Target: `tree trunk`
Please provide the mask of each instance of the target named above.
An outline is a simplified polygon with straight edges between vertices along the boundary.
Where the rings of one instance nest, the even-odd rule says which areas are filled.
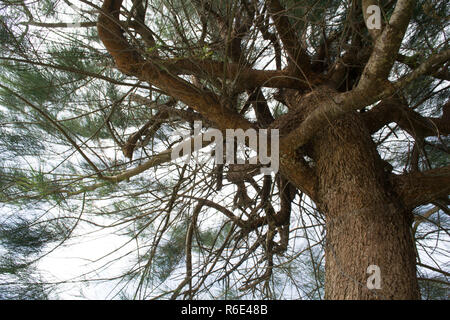
[[[325,295],[327,299],[419,299],[419,294],[415,261],[415,249],[411,231],[412,215],[407,211],[397,195],[393,192],[387,173],[369,133],[358,113],[351,113],[322,130],[312,142],[312,147],[319,179],[318,186],[318,205],[325,214],[326,224],[326,280]],[[380,289],[368,289],[368,278],[375,274],[373,270],[367,270],[371,264],[380,268]]]

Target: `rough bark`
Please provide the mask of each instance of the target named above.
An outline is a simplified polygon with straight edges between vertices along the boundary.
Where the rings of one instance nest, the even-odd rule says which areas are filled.
[[[318,189],[319,204],[326,217],[326,281],[325,290],[327,299],[419,299],[419,293],[416,273],[414,244],[411,232],[412,215],[404,205],[389,183],[388,174],[384,172],[383,165],[368,131],[358,114],[352,113],[329,125],[314,141],[314,153],[317,159]],[[381,271],[381,289],[367,289],[367,279],[371,276],[367,272],[368,265],[377,265]]]

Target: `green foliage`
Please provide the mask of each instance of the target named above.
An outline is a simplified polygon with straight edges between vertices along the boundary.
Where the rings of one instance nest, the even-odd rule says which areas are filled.
[[[15,117],[10,118],[0,110],[0,117],[4,119],[9,119],[13,122],[15,122],[13,127],[9,129],[6,127],[0,127],[0,153],[2,153],[2,157],[0,159],[11,159],[18,156],[31,155],[35,155],[43,151],[45,147],[38,135],[27,126],[19,121],[19,118]]]
[[[31,217],[27,220],[21,216],[13,215],[0,221],[0,248],[3,253],[0,258],[0,278],[2,282],[0,290],[0,299],[41,300],[48,299],[48,295],[50,291],[50,287],[43,284],[40,278],[40,271],[36,270],[35,262],[40,252],[49,244],[63,238],[68,233],[60,225],[51,223],[41,224]]]
[[[446,1],[426,0],[417,1],[412,20],[415,24],[415,28],[411,29],[412,33],[408,39],[410,47],[426,51],[434,51],[440,42],[439,37],[443,36],[445,28],[448,27],[448,4]]]
[[[50,241],[54,240],[55,234],[48,230],[48,226],[31,226],[30,222],[18,217],[11,223],[0,226],[0,239],[2,246],[10,251],[24,255],[28,255],[40,252],[45,244]],[[22,265],[23,268],[26,265]]]
[[[198,234],[198,240],[201,245],[205,247],[218,248],[222,247],[225,243],[226,238],[230,232],[233,227],[231,223],[227,223],[222,227],[218,230],[211,228],[203,231],[199,231]]]
[[[186,225],[181,224],[170,231],[168,240],[162,243],[159,247],[158,252],[155,258],[154,267],[154,274],[159,280],[164,281],[170,276],[175,269],[180,263],[185,254],[185,243]]]
[[[449,288],[448,284],[445,284],[447,278],[440,276],[435,277],[430,280],[419,280],[419,284],[422,298],[424,300],[449,300],[450,296],[449,295]]]
[[[52,17],[56,16],[57,12],[56,10],[57,2],[50,0],[43,0],[39,2],[39,4],[42,9],[42,14],[46,17]]]
[[[76,81],[81,80],[86,78],[86,75],[82,74],[83,71],[92,72],[100,72],[102,60],[100,53],[90,50],[90,51],[71,43],[69,46],[65,45],[55,45],[48,49],[49,59],[54,65],[65,66],[79,71],[79,73],[67,72],[61,74],[68,83],[69,80]]]
[[[32,271],[28,268],[20,271],[16,270],[12,273],[7,271],[5,272],[5,268],[15,268],[15,266],[6,266],[2,264],[5,261],[0,261],[0,280],[3,282],[0,286],[0,300],[48,300],[51,288],[41,283],[41,279],[32,275]],[[5,273],[9,273],[9,275],[5,277]]]
[[[5,63],[1,66],[8,72],[2,74],[1,77],[3,83],[21,93],[32,102],[39,104],[49,100],[55,99],[58,91],[53,81],[51,73],[50,73],[43,69],[39,69],[33,66],[23,64],[9,63]],[[11,97],[10,93],[3,89],[0,91],[0,95],[3,99],[1,101],[7,105],[14,103],[21,105],[25,103],[19,99]],[[4,100],[9,98],[12,98],[12,101]]]

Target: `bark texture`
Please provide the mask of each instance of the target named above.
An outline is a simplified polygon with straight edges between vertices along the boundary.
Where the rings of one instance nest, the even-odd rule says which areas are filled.
[[[321,132],[314,141],[313,152],[317,160],[318,188],[318,196],[319,204],[326,217],[326,299],[419,299],[419,293],[416,273],[414,244],[411,232],[412,217],[411,212],[407,210],[389,182],[388,175],[367,129],[357,113],[350,113],[330,125]],[[370,265],[379,266],[381,273],[381,288],[368,290],[367,280],[371,274],[366,271]]]

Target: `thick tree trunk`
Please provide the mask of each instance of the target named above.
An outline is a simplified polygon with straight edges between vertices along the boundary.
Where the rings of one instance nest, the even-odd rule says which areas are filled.
[[[419,299],[419,294],[415,263],[415,250],[411,232],[411,213],[405,210],[397,195],[393,193],[388,177],[367,129],[357,113],[352,113],[333,123],[322,131],[312,143],[318,178],[318,197],[319,205],[326,217],[326,283],[325,294],[327,299]],[[381,289],[369,289],[367,285],[369,277],[375,275],[373,269],[367,274],[369,265],[374,265],[380,268]]]

